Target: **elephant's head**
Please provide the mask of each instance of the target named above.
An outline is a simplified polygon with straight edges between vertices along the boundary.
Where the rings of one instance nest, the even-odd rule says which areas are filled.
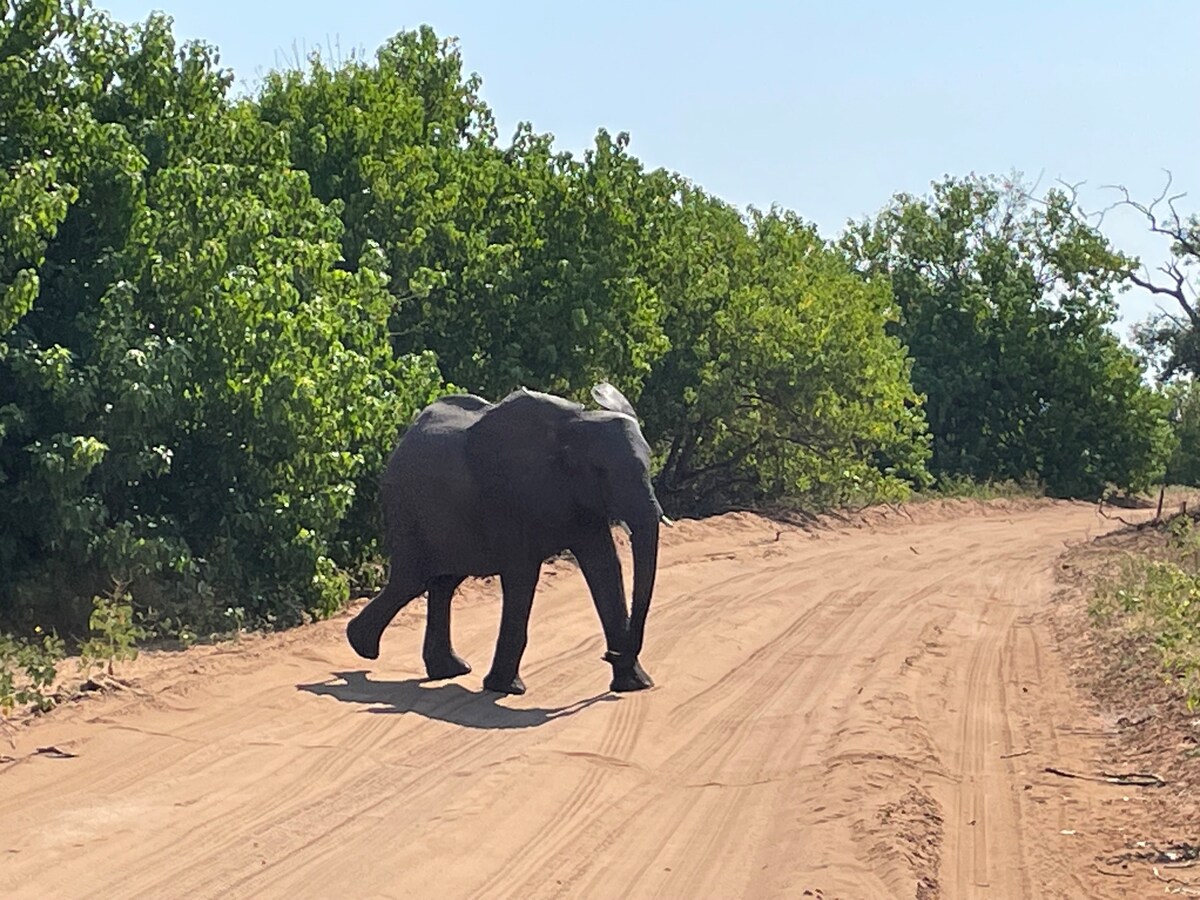
[[[631,666],[640,653],[656,575],[660,521],[668,522],[654,493],[651,477],[651,453],[630,403],[611,385],[603,383],[593,388],[592,395],[606,409],[599,411],[582,411],[567,442],[568,453],[575,450],[583,501],[591,500],[609,521],[623,524],[630,532],[634,571],[628,652]]]
[[[592,393],[604,409],[593,411],[559,397],[523,389],[515,392],[481,415],[468,441],[469,452],[480,469],[496,473],[502,486],[497,491],[506,509],[525,516],[533,531],[544,528],[565,529],[589,521],[621,522],[630,530],[634,565],[632,606],[627,645],[612,661],[614,670],[633,667],[640,652],[656,574],[659,524],[663,516],[651,482],[651,455],[631,404],[613,387],[601,384]],[[545,536],[540,549],[561,548],[565,533]]]

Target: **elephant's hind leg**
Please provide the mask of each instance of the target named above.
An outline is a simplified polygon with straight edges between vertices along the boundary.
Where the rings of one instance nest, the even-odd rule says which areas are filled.
[[[400,610],[425,590],[425,585],[405,578],[393,568],[389,583],[347,624],[346,631],[348,642],[359,656],[371,660],[378,658],[380,642],[383,632]]]
[[[457,576],[435,578],[430,584],[427,607],[427,618],[423,649],[423,658],[428,678],[438,680],[452,678],[467,674],[471,671],[471,666],[454,652],[451,639],[451,602],[454,592],[464,579]]]

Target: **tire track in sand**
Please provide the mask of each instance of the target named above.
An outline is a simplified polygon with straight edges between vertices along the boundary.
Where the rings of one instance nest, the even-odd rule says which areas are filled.
[[[51,743],[80,749],[77,759],[31,759],[0,773],[0,894],[17,897],[134,896],[800,896],[805,888],[843,897],[906,896],[914,883],[913,842],[939,821],[879,823],[880,808],[918,817],[932,812],[897,800],[934,796],[945,816],[940,877],[946,896],[1038,895],[1049,885],[1079,885],[1066,842],[1056,855],[1037,839],[1068,820],[1059,787],[1032,780],[1020,763],[998,759],[1019,738],[1049,753],[1086,754],[1088,737],[1062,737],[1077,710],[1037,612],[1047,602],[1049,566],[1062,542],[1097,529],[1090,507],[1049,503],[1027,513],[954,516],[763,543],[775,531],[744,518],[729,532],[720,521],[687,524],[684,538],[667,544],[645,657],[658,688],[626,697],[603,696],[600,628],[580,577],[547,580],[535,608],[529,656],[530,694],[498,701],[478,692],[479,674],[436,686],[414,687],[411,652],[420,642],[419,622],[400,626],[369,682],[332,685],[326,697],[295,690],[338,672],[363,677],[334,620],[255,650],[251,666],[237,651],[204,659],[204,678],[189,687],[176,675],[167,694],[145,704],[101,700],[56,713],[18,736],[17,755]],[[489,657],[495,641],[496,605],[467,603],[455,611],[455,637],[468,659]],[[1105,813],[1084,784],[1070,787],[1073,815]],[[140,686],[153,696],[152,672]]]

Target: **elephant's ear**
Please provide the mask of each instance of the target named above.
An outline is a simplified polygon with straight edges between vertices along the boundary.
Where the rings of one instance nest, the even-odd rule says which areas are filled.
[[[591,389],[591,394],[594,400],[603,408],[629,416],[636,420],[637,416],[633,406],[619,390],[607,382],[600,382]]]

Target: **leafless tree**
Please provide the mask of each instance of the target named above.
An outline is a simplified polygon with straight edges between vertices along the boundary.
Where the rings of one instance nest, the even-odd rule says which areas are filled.
[[[1159,307],[1159,314],[1139,328],[1139,340],[1145,349],[1165,354],[1164,377],[1185,373],[1200,375],[1200,304],[1197,297],[1200,284],[1200,216],[1181,214],[1177,204],[1186,194],[1172,192],[1172,175],[1167,171],[1166,183],[1158,196],[1148,203],[1136,200],[1124,185],[1104,186],[1120,194],[1120,199],[1099,214],[1101,219],[1110,210],[1121,207],[1133,209],[1144,217],[1152,233],[1166,237],[1170,241],[1171,259],[1153,271],[1147,266],[1130,272],[1129,278],[1132,283],[1153,295],[1173,301],[1169,308]]]

